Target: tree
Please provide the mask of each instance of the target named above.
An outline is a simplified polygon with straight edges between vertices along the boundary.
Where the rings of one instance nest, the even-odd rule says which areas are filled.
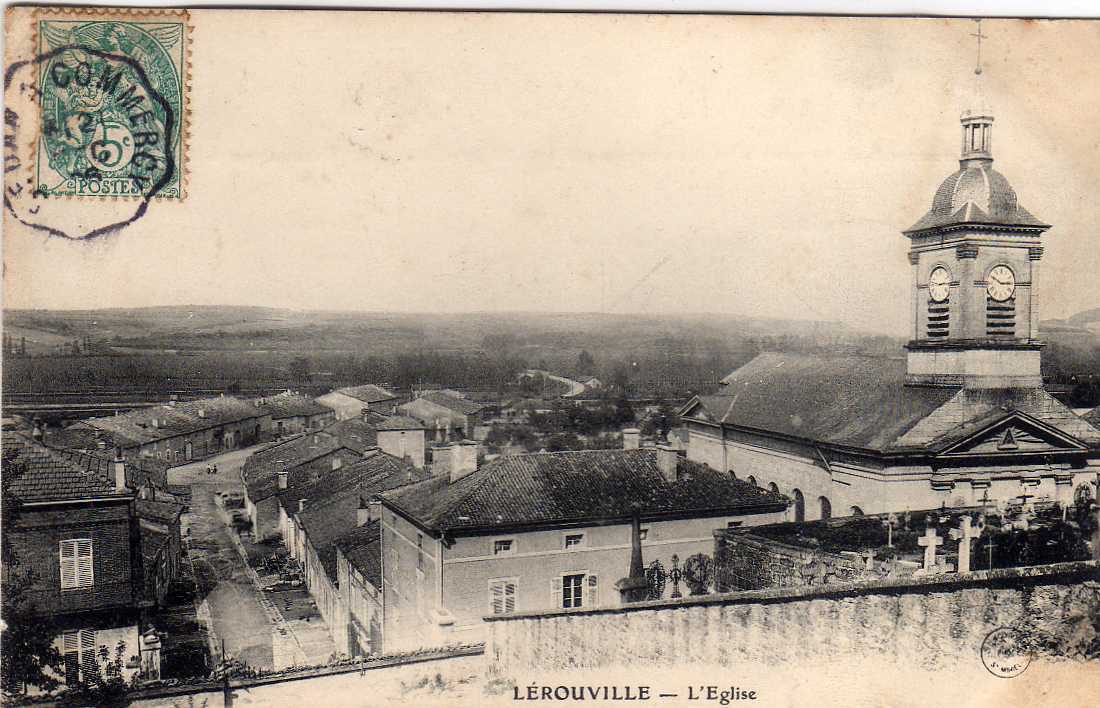
[[[11,482],[26,472],[26,467],[18,458],[14,449],[4,450],[1,497],[3,515],[0,519],[0,536],[4,541],[0,551],[4,573],[0,614],[4,628],[0,636],[0,683],[6,693],[24,693],[27,686],[35,686],[45,690],[56,688],[59,682],[49,671],[61,672],[63,660],[54,644],[56,634],[52,622],[38,613],[28,593],[34,581],[34,572],[22,565],[10,542],[20,514],[20,505],[10,492]]]
[[[591,375],[595,367],[595,361],[591,354],[586,350],[582,350],[578,355],[577,364],[577,373]]]
[[[306,383],[312,380],[310,372],[311,363],[308,357],[296,357],[289,363],[289,373],[293,380],[298,383]]]

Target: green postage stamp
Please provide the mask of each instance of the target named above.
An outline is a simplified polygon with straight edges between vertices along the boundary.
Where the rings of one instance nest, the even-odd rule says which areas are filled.
[[[38,195],[45,197],[136,198],[161,198],[181,200],[185,197],[189,33],[186,11],[69,10],[44,11],[36,21],[41,121],[35,168]]]

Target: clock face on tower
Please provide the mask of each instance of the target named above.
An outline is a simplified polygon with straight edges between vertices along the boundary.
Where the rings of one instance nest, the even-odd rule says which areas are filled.
[[[938,266],[931,271],[929,278],[929,295],[932,301],[939,303],[947,300],[949,293],[950,275],[946,268],[942,266]]]
[[[997,265],[990,272],[987,279],[987,292],[990,298],[998,302],[1006,301],[1013,296],[1015,289],[1015,280],[1013,271],[1005,265]]]

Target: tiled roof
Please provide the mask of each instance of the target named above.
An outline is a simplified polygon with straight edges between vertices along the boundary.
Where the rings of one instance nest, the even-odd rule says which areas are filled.
[[[376,421],[382,419],[380,415],[369,413],[333,423],[324,428],[323,432],[338,440],[348,448],[361,452],[377,445],[377,432]]]
[[[381,557],[381,529],[379,520],[374,520],[362,526],[358,526],[340,536],[334,541],[334,545],[345,557],[351,566],[360,572],[368,582],[376,588],[380,588],[382,580]]]
[[[167,485],[167,462],[134,454],[125,454],[124,459],[126,466],[127,485],[136,488],[151,482],[162,489]],[[73,449],[55,449],[56,454],[82,469],[113,479],[112,463],[114,459],[114,450],[97,450],[88,451]]]
[[[109,470],[89,460],[81,459],[89,456],[78,453],[71,455],[52,450],[17,432],[3,431],[3,449],[6,463],[11,455],[12,464],[5,464],[4,474],[12,475],[7,481],[9,494],[23,502],[88,498],[115,494],[113,480]],[[12,466],[21,466],[24,470],[17,476],[12,474]]]
[[[1100,427],[1100,405],[1082,416],[1084,419],[1095,427]]]
[[[170,438],[266,415],[263,409],[230,396],[223,396],[170,405],[164,405],[138,410],[115,416],[89,419],[86,424],[105,431],[113,436],[116,444],[126,447]]]
[[[418,520],[424,527],[438,531],[629,518],[636,507],[643,516],[670,514],[734,514],[758,510],[783,510],[785,499],[701,464],[677,457],[678,480],[667,482],[659,472],[656,449],[633,450],[600,450],[526,454],[501,458],[452,483],[446,475],[381,496],[387,504]]]
[[[759,355],[724,379],[726,385],[721,395],[698,397],[708,416],[718,422],[841,446],[883,451],[919,422],[956,395],[958,389],[905,386],[906,360],[855,356],[830,356],[806,354],[765,353]]]
[[[312,461],[335,452],[345,446],[332,436],[322,431],[298,436],[255,452],[246,459],[241,472],[250,498],[254,503],[269,497],[278,490],[277,472],[281,469],[293,470]]]
[[[1097,432],[1040,388],[974,389],[943,387],[909,386],[905,384],[906,362],[902,359],[802,354],[763,353],[724,379],[726,385],[721,395],[697,397],[684,408],[689,410],[700,403],[705,415],[715,422],[833,445],[877,452],[901,452],[917,449],[934,449],[945,442],[944,436],[962,431],[966,423],[986,418],[992,411],[1017,409],[1092,445],[1100,443]]]
[[[144,499],[138,498],[135,502],[135,509],[138,517],[151,519],[157,521],[171,524],[178,520],[183,508],[180,504],[170,501],[155,499]]]
[[[380,431],[387,430],[424,430],[425,426],[422,422],[412,417],[400,415],[393,415],[389,416],[381,416],[381,419],[373,424],[376,429]]]
[[[337,392],[362,401],[368,403],[378,403],[392,400],[396,400],[399,397],[394,393],[374,384],[367,384],[358,386],[341,388],[336,390]]]
[[[421,394],[420,398],[458,413],[465,415],[476,413],[482,410],[484,406],[475,402],[446,393],[442,391],[428,391]]]
[[[283,419],[292,417],[321,415],[333,412],[333,409],[318,402],[313,398],[294,392],[286,391],[273,396],[257,399],[261,409],[270,413],[273,420]]]
[[[330,578],[336,579],[335,540],[356,526],[358,505],[373,495],[425,480],[428,473],[406,464],[402,460],[382,452],[373,452],[370,456],[354,464],[324,474],[309,488],[303,487],[289,493],[288,496],[308,499],[306,507],[297,517]]]

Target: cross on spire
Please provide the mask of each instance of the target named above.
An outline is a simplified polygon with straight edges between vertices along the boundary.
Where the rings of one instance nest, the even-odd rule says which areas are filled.
[[[981,55],[981,47],[982,39],[989,38],[981,33],[981,17],[974,20],[977,25],[977,31],[970,35],[977,38],[977,45],[976,64],[974,72],[977,76],[982,73]]]

